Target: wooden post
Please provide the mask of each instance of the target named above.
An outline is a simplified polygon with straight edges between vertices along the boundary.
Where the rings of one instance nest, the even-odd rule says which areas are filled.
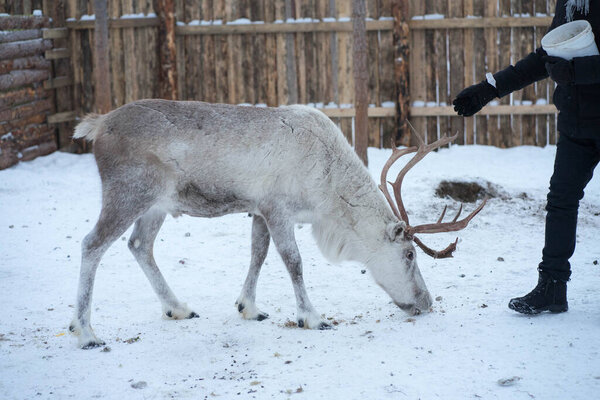
[[[176,100],[178,96],[177,89],[177,75],[175,29],[175,23],[174,0],[153,0],[153,6],[159,20],[158,35],[157,39],[158,43],[159,75],[159,97],[171,100]]]
[[[97,112],[103,114],[111,111],[111,95],[109,65],[108,38],[108,27],[107,0],[94,0],[95,20],[95,56],[94,69],[95,107]]]
[[[368,103],[369,99],[368,90],[367,52],[366,33],[366,9],[365,0],[353,0],[353,61],[355,104],[356,111],[355,118],[355,151],[366,166],[368,163],[367,150],[368,142]]]
[[[409,28],[408,24],[409,14],[408,0],[394,0],[392,11],[394,19],[394,26],[393,35],[395,54],[394,53],[395,67],[394,67],[397,96],[396,111],[398,133],[395,142],[404,145],[408,145],[410,141],[410,130],[407,121],[409,117],[410,101],[409,78],[409,58],[410,54],[409,37]]]

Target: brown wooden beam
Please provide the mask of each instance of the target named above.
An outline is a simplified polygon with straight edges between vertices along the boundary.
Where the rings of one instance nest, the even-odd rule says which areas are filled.
[[[151,27],[159,25],[159,19],[155,17],[151,18],[112,18],[108,20],[108,24],[109,28],[128,28]],[[66,22],[66,27],[69,29],[79,30],[86,29],[94,29],[95,20],[83,20],[73,21],[71,20]]]
[[[483,17],[481,18],[451,18],[429,19],[412,19],[408,22],[410,29],[454,29],[477,28],[483,28],[500,27],[504,28],[515,27],[531,27],[540,26],[545,27],[550,26],[553,17]]]
[[[175,100],[178,98],[177,87],[177,72],[175,34],[175,13],[174,0],[153,0],[154,9],[159,19],[157,42],[159,65],[159,97],[164,99]]]
[[[477,113],[477,115],[529,115],[550,114],[554,114],[558,112],[555,106],[551,104],[547,104],[545,105],[505,105],[487,106]],[[457,116],[457,115],[452,106],[433,106],[431,107],[410,107],[410,112],[411,116],[419,117],[436,116]]]
[[[365,0],[353,0],[353,11],[352,15],[353,27],[353,64],[354,86],[354,99],[356,111],[355,122],[355,141],[354,145],[356,153],[366,166],[368,163],[367,151],[369,133],[368,130],[368,105],[369,101],[368,84],[369,75],[367,68],[367,51],[366,28],[365,20],[366,16],[366,9]]]
[[[108,23],[107,0],[94,0],[95,19],[94,38],[95,51],[94,64],[94,86],[95,106],[96,112],[103,114],[108,113],[111,109],[111,95],[110,78],[109,61],[108,38]]]
[[[394,29],[393,33],[394,51],[394,73],[397,97],[396,108],[396,113],[398,134],[395,139],[395,144],[400,141],[403,145],[407,145],[410,137],[410,130],[407,124],[410,110],[409,66],[410,48],[410,34],[408,21],[409,13],[408,0],[395,0],[392,7],[392,11],[394,18]]]
[[[72,121],[76,119],[76,113],[73,111],[66,111],[68,112],[63,112],[48,116],[47,121],[50,124],[58,123],[63,122]]]

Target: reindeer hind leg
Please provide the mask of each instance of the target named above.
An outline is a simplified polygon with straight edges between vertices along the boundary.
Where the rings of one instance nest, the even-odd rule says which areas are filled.
[[[180,303],[170,288],[159,269],[153,255],[153,247],[155,239],[165,219],[166,215],[164,211],[156,209],[150,209],[136,221],[132,234],[128,242],[128,246],[148,279],[153,289],[161,302],[164,317],[171,319],[181,319],[198,317],[198,314],[188,309],[185,303]]]

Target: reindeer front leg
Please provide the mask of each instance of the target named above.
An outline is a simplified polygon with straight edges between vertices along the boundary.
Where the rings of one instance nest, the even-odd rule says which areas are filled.
[[[313,307],[308,297],[303,280],[302,261],[295,239],[293,224],[282,218],[280,219],[272,215],[266,218],[267,224],[275,245],[287,268],[291,278],[296,298],[297,306],[297,319],[299,327],[309,329],[329,329],[332,327],[322,320],[319,313]]]
[[[270,239],[269,231],[265,221],[260,215],[253,215],[252,234],[251,257],[251,262],[247,276],[241,293],[236,302],[237,309],[242,315],[244,319],[261,321],[268,318],[268,314],[261,311],[255,306],[256,288],[257,280],[268,251]]]

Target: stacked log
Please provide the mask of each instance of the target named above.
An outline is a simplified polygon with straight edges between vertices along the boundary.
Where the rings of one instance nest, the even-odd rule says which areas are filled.
[[[12,17],[0,17],[0,64],[0,170],[15,164],[19,161],[32,159],[40,155],[44,155],[56,150],[55,128],[47,124],[47,117],[53,109],[52,91],[44,90],[43,82],[51,78],[51,64],[43,55],[52,48],[52,41],[43,39],[42,28],[49,26],[48,18],[38,17],[10,16]]]

